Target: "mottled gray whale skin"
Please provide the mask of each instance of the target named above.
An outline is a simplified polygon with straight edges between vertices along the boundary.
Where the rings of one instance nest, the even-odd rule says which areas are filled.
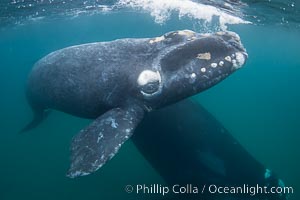
[[[146,112],[166,106],[203,91],[215,85],[241,67],[247,59],[247,54],[237,34],[232,32],[219,32],[212,34],[201,34],[188,30],[165,33],[162,37],[135,39],[121,39],[109,42],[100,42],[68,47],[51,53],[37,62],[30,73],[26,92],[28,100],[35,114],[34,120],[22,130],[25,131],[35,127],[45,118],[47,109],[54,109],[80,117],[95,119],[89,126],[81,130],[73,139],[71,149],[72,153],[71,157],[72,161],[68,176],[73,177],[88,174],[97,170],[107,161],[114,156],[121,146],[132,134]]]

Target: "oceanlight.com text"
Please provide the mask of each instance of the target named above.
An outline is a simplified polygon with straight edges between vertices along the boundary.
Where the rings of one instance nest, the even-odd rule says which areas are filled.
[[[254,186],[250,186],[246,184],[240,186],[228,187],[224,186],[220,186],[213,184],[208,185],[196,186],[192,184],[188,184],[184,185],[177,184],[170,186],[163,185],[159,184],[149,184],[151,185],[143,184],[139,184],[135,185],[126,185],[124,190],[128,193],[143,194],[158,194],[164,196],[171,193],[176,194],[208,194],[206,193],[213,194],[244,194],[248,195],[253,196],[260,194],[293,194],[294,192],[293,187],[275,187],[259,186],[258,184]]]

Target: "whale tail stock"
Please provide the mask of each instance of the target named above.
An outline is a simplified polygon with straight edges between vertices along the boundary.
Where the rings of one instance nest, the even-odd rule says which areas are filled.
[[[19,133],[23,133],[35,128],[49,115],[50,111],[49,110],[41,109],[43,108],[38,108],[31,106],[34,113],[34,115],[32,121],[29,123],[23,128],[19,131]]]

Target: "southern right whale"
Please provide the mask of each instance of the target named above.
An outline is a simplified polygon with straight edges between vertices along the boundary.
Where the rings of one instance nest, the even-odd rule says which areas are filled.
[[[76,45],[52,52],[38,61],[33,68],[29,76],[26,92],[27,99],[34,113],[34,119],[22,131],[27,131],[37,126],[46,116],[47,110],[53,109],[80,117],[94,119],[92,123],[82,130],[73,138],[71,146],[71,165],[67,176],[72,178],[89,174],[99,169],[118,152],[124,142],[128,140],[146,113],[169,105],[201,92],[215,85],[233,73],[245,64],[248,56],[239,36],[235,33],[226,31],[208,34],[202,34],[187,30],[181,30],[167,33],[159,37],[151,38],[128,38],[107,42],[99,42]]]
[[[169,185],[179,184],[183,185],[190,184],[196,185],[213,184],[220,186],[239,186],[248,185],[249,187],[258,185],[262,187],[266,186],[271,187],[283,187],[284,185],[281,179],[274,173],[258,161],[249,153],[243,147],[214,116],[198,103],[190,100],[185,100],[151,113],[148,115],[137,129],[137,133],[132,138],[133,142],[139,150],[154,168]],[[193,194],[183,195],[176,196],[180,199],[227,200],[283,200],[287,199],[287,194],[258,194],[254,195],[246,194],[225,194],[221,195],[205,193],[197,195]]]

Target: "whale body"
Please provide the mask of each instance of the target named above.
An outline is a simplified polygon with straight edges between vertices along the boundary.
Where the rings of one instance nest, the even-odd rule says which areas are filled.
[[[201,34],[188,30],[170,32],[156,38],[137,38],[120,39],[113,41],[91,43],[68,47],[51,53],[37,62],[29,75],[26,93],[28,101],[34,112],[34,119],[22,131],[27,131],[37,126],[47,115],[49,109],[57,110],[80,117],[94,119],[90,125],[83,129],[73,138],[71,148],[71,166],[67,176],[74,177],[90,174],[98,169],[116,154],[124,142],[131,137],[135,129],[146,113],[166,106],[201,92],[215,85],[244,65],[248,56],[237,34],[232,32],[219,32],[211,34]]]

